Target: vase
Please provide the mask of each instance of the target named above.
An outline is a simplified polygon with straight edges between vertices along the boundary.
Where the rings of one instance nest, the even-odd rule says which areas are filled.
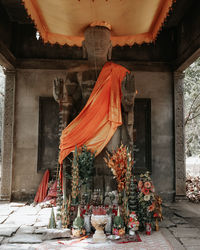
[[[146,233],[147,235],[151,235],[152,227],[151,229],[151,224],[150,223],[146,223]]]
[[[112,216],[110,215],[108,215],[108,221],[105,227],[105,231],[107,234],[111,234],[112,230]]]
[[[135,229],[131,228],[129,231],[129,235],[132,236],[136,235],[135,234]]]
[[[93,225],[96,230],[94,235],[93,236],[93,241],[96,242],[105,242],[106,240],[106,234],[105,236],[104,231],[105,225],[106,225],[108,220],[108,216],[106,215],[96,215],[92,214],[91,220],[91,224]]]
[[[87,234],[89,234],[91,231],[91,220],[90,222],[91,218],[91,215],[84,215],[84,226]]]

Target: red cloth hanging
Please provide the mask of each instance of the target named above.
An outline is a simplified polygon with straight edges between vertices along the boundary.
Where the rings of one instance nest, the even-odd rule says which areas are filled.
[[[41,182],[39,186],[35,197],[34,200],[35,203],[39,203],[43,201],[44,201],[45,198],[47,194],[48,185],[49,177],[49,170],[46,170],[43,177]]]

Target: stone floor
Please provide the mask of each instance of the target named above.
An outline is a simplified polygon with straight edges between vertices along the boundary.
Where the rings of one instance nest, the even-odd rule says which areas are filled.
[[[34,207],[30,205],[26,205],[23,203],[15,203],[0,203],[0,249],[16,250],[21,249],[30,249],[28,250],[38,249],[103,249],[96,247],[87,247],[86,245],[82,247],[75,246],[71,247],[67,246],[68,240],[65,238],[61,240],[50,240],[42,234],[44,232],[49,220],[51,208],[42,208],[38,205]],[[107,249],[167,249],[200,249],[200,204],[195,204],[185,201],[169,204],[164,204],[163,211],[164,219],[160,224],[160,233],[154,232],[152,236],[148,236],[142,235],[141,237],[144,244],[134,243],[128,247],[128,244],[124,244],[118,247],[111,247]],[[158,240],[163,242],[163,247],[157,247]],[[148,241],[151,242],[151,248],[145,247],[148,243]],[[164,246],[168,243],[168,247]],[[102,248],[106,249],[108,248],[104,247]]]

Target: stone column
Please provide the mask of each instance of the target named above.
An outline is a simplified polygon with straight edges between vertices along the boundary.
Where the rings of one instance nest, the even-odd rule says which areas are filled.
[[[5,91],[4,112],[3,127],[2,148],[2,159],[1,180],[1,200],[10,200],[11,198],[12,175],[13,152],[13,139],[14,121],[14,117],[15,95],[15,71],[11,71],[7,70],[5,72],[6,77],[5,82]]]
[[[174,111],[175,133],[175,193],[175,200],[178,200],[186,198],[186,175],[185,156],[185,152],[184,121],[184,99],[183,92],[184,74],[181,72],[178,71],[174,72]]]

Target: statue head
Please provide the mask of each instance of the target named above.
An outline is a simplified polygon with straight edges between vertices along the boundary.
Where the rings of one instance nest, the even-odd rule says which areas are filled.
[[[97,64],[100,63],[105,63],[106,61],[111,59],[112,47],[111,41],[110,38],[110,31],[107,27],[103,26],[97,26],[91,27],[91,26],[86,29],[84,34],[85,38],[83,42],[83,57],[88,59],[89,62],[95,62],[95,60]]]

